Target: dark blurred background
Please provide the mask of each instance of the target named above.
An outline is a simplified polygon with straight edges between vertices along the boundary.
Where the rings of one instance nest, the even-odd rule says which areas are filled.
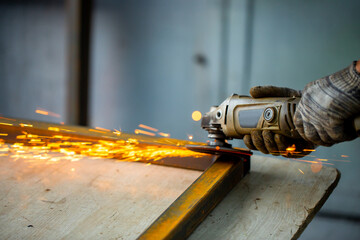
[[[256,85],[275,85],[301,89],[309,82],[347,67],[352,61],[360,58],[360,0],[315,0],[311,1],[289,0],[196,0],[142,0],[95,0],[91,1],[73,0],[36,0],[32,1],[0,0],[0,112],[2,116],[114,128],[130,133],[142,123],[171,134],[173,138],[187,139],[191,135],[198,141],[206,141],[206,133],[200,129],[200,124],[191,119],[192,112],[198,110],[204,113],[213,105],[217,105],[232,93],[247,94],[250,87]],[[302,235],[301,239],[360,239],[360,158],[359,139],[327,148],[319,147],[315,153],[320,158],[346,161],[333,161],[343,174],[339,185],[321,210]],[[60,115],[47,116],[35,113],[36,109],[44,109]],[[243,146],[240,140],[235,145]]]

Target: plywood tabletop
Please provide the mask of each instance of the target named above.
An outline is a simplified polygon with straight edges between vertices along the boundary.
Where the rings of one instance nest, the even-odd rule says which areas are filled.
[[[7,156],[0,156],[0,239],[134,239],[164,211],[202,172],[133,162],[120,162],[110,159],[98,159],[83,157],[74,161],[54,154],[49,158],[28,154],[22,155],[13,153]]]
[[[306,164],[279,158],[256,156],[252,157],[251,171],[225,198],[201,224],[190,237],[191,240],[198,239],[254,239],[258,240],[265,239],[294,239],[298,238],[307,225],[312,219],[316,212],[319,210],[335,187],[340,177],[340,173],[334,168],[317,165]]]
[[[99,159],[84,157],[75,161],[54,154],[44,159],[33,154],[24,158],[15,153],[5,154],[0,153],[0,239],[134,239],[154,221],[202,172],[198,171],[129,162],[120,162],[109,159]],[[269,157],[252,156],[251,171],[212,212],[190,237],[190,239],[288,239],[297,238],[327,198],[336,185],[340,175],[336,168],[322,167]]]

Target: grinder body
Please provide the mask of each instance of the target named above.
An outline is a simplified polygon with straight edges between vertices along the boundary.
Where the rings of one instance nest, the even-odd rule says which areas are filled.
[[[225,139],[240,138],[254,130],[268,130],[292,138],[302,138],[296,130],[292,119],[295,113],[297,104],[299,103],[300,98],[293,97],[279,98],[252,98],[248,96],[240,96],[235,93],[218,106],[212,107],[210,112],[206,113],[202,119],[201,127],[209,132],[210,145],[223,146],[227,146]]]

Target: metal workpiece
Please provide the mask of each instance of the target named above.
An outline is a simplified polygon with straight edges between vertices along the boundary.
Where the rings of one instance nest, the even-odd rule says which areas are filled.
[[[168,209],[151,225],[139,236],[138,240],[155,239],[186,239],[206,217],[226,195],[250,170],[250,155],[234,155],[222,154],[217,156],[216,160]]]

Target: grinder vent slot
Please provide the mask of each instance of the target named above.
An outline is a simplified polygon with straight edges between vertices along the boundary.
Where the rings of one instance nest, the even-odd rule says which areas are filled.
[[[224,123],[227,124],[227,115],[228,109],[228,105],[226,105],[225,112],[225,116]]]

